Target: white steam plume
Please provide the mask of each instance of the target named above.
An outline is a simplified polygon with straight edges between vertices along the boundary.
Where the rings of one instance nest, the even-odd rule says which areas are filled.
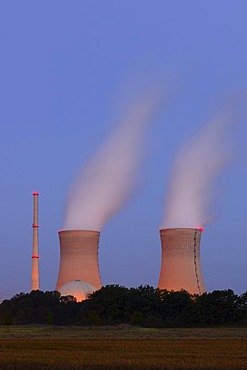
[[[138,166],[143,152],[144,139],[147,129],[150,124],[155,107],[157,106],[158,98],[154,93],[147,96],[143,97],[131,106],[124,118],[117,125],[115,129],[107,140],[100,148],[96,154],[81,171],[80,175],[74,186],[70,195],[65,216],[64,229],[78,229],[101,230],[103,226],[108,220],[112,216],[121,209],[132,193],[139,180]]]
[[[232,159],[228,144],[231,123],[235,120],[232,113],[229,109],[225,108],[225,110],[216,116],[209,122],[204,127],[199,134],[192,139],[178,154],[175,160],[166,202],[166,212],[161,226],[162,228],[183,227],[187,227],[196,228],[204,226],[209,222],[212,217],[210,213],[210,206],[214,194],[216,178],[227,163],[228,164]]]

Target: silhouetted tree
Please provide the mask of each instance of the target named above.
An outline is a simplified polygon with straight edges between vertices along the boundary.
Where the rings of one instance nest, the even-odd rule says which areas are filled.
[[[58,291],[44,292],[37,290],[30,293],[19,293],[9,300],[4,300],[0,305],[0,324],[5,325],[16,324],[20,325],[29,324],[82,325],[100,325],[129,324],[147,327],[171,327],[194,326],[206,326],[232,324],[239,322],[245,325],[247,321],[247,291],[238,297],[232,290],[215,291],[198,295],[191,295],[183,290],[179,292],[160,290],[147,285],[136,288],[128,288],[117,285],[108,285],[93,293],[87,300],[78,303],[73,296],[61,296]]]

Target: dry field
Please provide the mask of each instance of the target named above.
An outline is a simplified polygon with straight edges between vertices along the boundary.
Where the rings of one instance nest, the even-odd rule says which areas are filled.
[[[232,369],[247,369],[247,328],[180,329],[152,329],[132,328],[124,326],[119,328],[45,327],[20,327],[0,327],[0,369],[98,369],[102,370],[125,369],[199,369]]]

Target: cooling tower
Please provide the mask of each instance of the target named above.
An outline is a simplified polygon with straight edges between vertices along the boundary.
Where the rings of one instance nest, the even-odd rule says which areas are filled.
[[[185,228],[172,228],[170,229],[161,229],[160,233],[162,252],[161,268],[158,286],[161,289],[180,291],[182,288],[192,294],[202,294],[205,290],[205,286],[203,280],[200,261],[200,247],[201,233],[203,229]]]
[[[96,290],[101,288],[102,285],[100,277],[98,262],[98,247],[100,234],[98,231],[82,230],[63,230],[58,232],[60,243],[60,265],[56,289],[59,290],[64,285],[77,280],[91,284]]]

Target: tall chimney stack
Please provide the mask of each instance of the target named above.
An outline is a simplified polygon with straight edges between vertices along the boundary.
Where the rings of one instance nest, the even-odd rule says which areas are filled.
[[[39,284],[39,262],[38,241],[38,227],[39,229],[38,221],[38,199],[39,193],[37,192],[33,192],[33,226],[32,224],[33,230],[33,235],[32,256],[32,275],[31,290],[38,290],[40,289]]]
[[[201,234],[203,230],[202,228],[195,229],[193,228],[171,228],[169,229],[161,229],[160,233],[162,252],[161,268],[158,286],[161,289],[165,289],[169,291],[173,290],[176,291],[185,290],[191,294],[201,294],[206,291],[201,270],[200,255],[200,246]]]

